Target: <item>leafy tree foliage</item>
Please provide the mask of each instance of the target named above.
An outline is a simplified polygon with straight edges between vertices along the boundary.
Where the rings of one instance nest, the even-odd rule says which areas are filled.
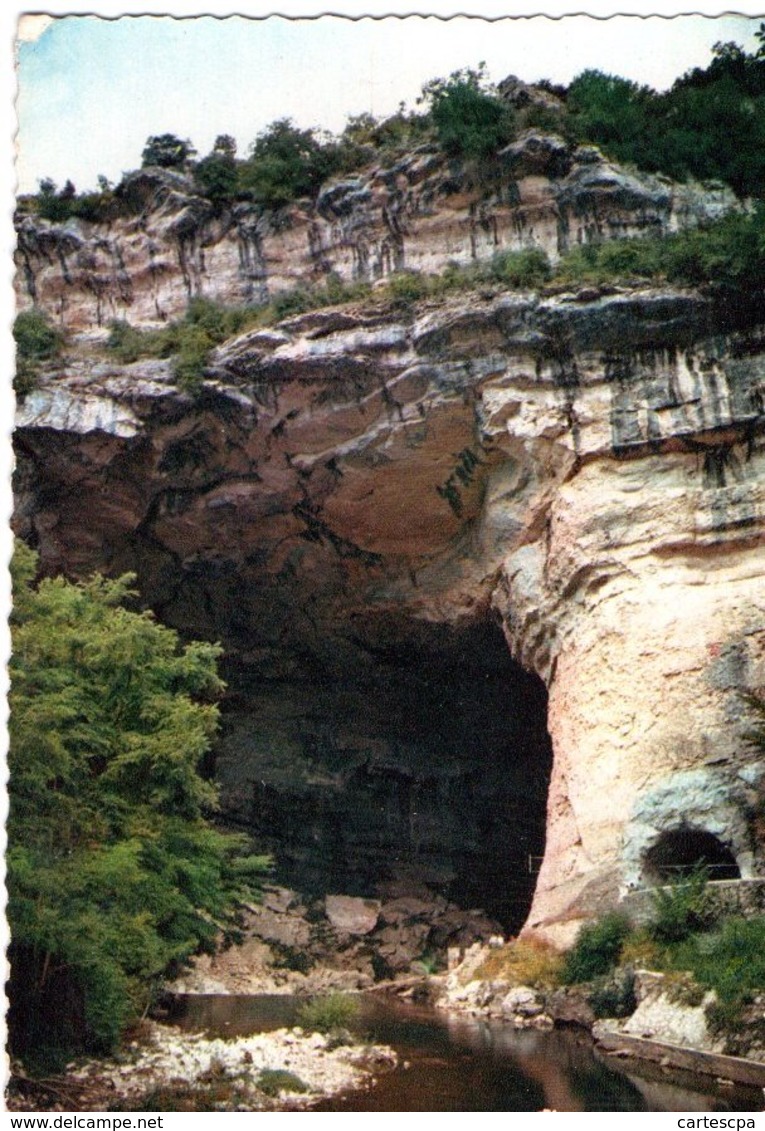
[[[55,328],[40,310],[27,310],[19,313],[14,320],[13,335],[16,346],[16,363],[13,385],[17,396],[22,396],[29,392],[36,384],[41,363],[56,357],[60,351],[63,339],[61,332]]]
[[[572,82],[567,95],[567,130],[573,139],[598,143],[614,158],[677,178],[719,179],[728,182],[738,194],[762,196],[765,191],[765,48],[750,56],[735,43],[716,44],[713,59],[707,68],[696,68],[677,80],[670,90],[661,94],[629,81],[594,70],[585,71]]]
[[[124,1028],[148,1007],[160,978],[202,946],[211,946],[221,925],[231,925],[234,901],[256,883],[266,861],[245,854],[246,840],[217,832],[206,817],[216,806],[216,789],[198,772],[218,723],[214,700],[223,687],[215,669],[220,647],[199,641],[181,647],[176,633],[159,625],[150,614],[131,611],[124,604],[132,598],[130,576],[111,581],[99,576],[75,585],[58,576],[34,584],[37,555],[19,543],[13,561],[14,596],[10,702],[8,912],[11,929],[10,1034],[12,1049],[21,1054],[52,1046],[108,1050],[116,1044]]]
[[[235,139],[232,135],[226,134],[221,134],[216,137],[212,151],[213,154],[232,158],[236,158],[237,144]]]
[[[62,223],[72,217],[92,222],[102,222],[109,219],[114,213],[115,196],[105,177],[99,176],[99,192],[78,194],[72,182],[68,180],[59,192],[53,179],[43,178],[39,183],[39,192],[36,197],[36,210],[38,215],[54,223]]]
[[[151,136],[147,139],[142,155],[142,167],[157,166],[168,168],[183,169],[196,152],[189,139],[180,139],[175,134],[167,134]]]
[[[568,91],[567,108],[569,130],[576,138],[601,145],[618,160],[640,162],[640,156],[645,143],[645,134],[648,127],[648,109],[652,93],[649,89],[626,79],[591,69],[583,72],[572,83]]]
[[[39,192],[37,198],[37,211],[40,216],[54,223],[60,223],[66,220],[71,214],[71,202],[75,194],[71,181],[67,181],[64,189],[59,192],[56,183],[50,178],[43,178],[39,183]]]
[[[447,155],[472,160],[480,160],[490,156],[513,137],[513,119],[509,108],[488,89],[483,63],[476,70],[468,68],[453,72],[447,79],[438,78],[430,81],[422,89],[421,101],[427,104],[437,132],[439,143]]]
[[[257,202],[268,208],[278,208],[299,197],[315,195],[325,179],[340,167],[335,146],[322,144],[314,130],[297,128],[288,117],[274,122],[261,132],[251,146],[249,159],[240,168],[240,187],[251,193]]]
[[[381,120],[368,113],[350,117],[340,139],[340,152],[343,172],[359,168],[370,161],[381,158],[386,161],[396,159],[432,137],[432,127],[428,115],[415,112],[407,112],[403,101],[394,114]]]
[[[216,204],[220,204],[230,201],[236,194],[238,182],[238,175],[236,159],[236,143],[232,135],[219,135],[216,139],[212,151],[196,165],[194,172],[195,179],[203,194]]]

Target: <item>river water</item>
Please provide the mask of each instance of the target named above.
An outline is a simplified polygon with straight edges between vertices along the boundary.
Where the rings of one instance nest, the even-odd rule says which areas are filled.
[[[719,1085],[710,1077],[669,1071],[645,1063],[636,1068],[597,1054],[588,1036],[577,1029],[563,1029],[550,1032],[518,1031],[501,1022],[445,1014],[433,1009],[369,995],[362,998],[359,1015],[351,1027],[363,1039],[393,1046],[399,1055],[399,1067],[380,1076],[373,1087],[345,1094],[316,1104],[314,1111],[510,1111],[674,1111],[683,1112],[762,1111],[763,1097],[759,1089]],[[180,999],[172,1018],[173,1023],[214,1036],[237,1036],[293,1025],[300,1001],[290,996],[201,995]]]

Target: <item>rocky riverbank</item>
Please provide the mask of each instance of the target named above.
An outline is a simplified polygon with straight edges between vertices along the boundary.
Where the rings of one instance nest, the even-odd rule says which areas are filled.
[[[242,943],[196,959],[192,968],[169,987],[174,994],[201,993],[284,993],[305,996],[336,990],[349,991],[368,990],[381,981],[430,972],[450,947],[461,950],[497,934],[500,926],[479,910],[465,911],[430,891],[424,885],[392,886],[383,889],[379,898],[364,898],[339,894],[312,898],[275,884],[265,888],[262,903],[243,909]]]
[[[450,946],[461,948],[490,937],[499,927],[480,911],[464,911],[420,885],[401,889],[394,884],[380,889],[380,898],[365,899],[341,894],[313,898],[280,886],[266,885],[261,903],[242,908],[241,944],[222,946],[214,955],[201,954],[187,971],[167,987],[170,998],[187,995],[289,995],[302,998],[334,992],[359,992],[392,982],[403,991],[429,990],[428,966]],[[156,1020],[144,1026],[117,1059],[87,1061],[54,1078],[33,1082],[21,1072],[14,1077],[8,1104],[16,1110],[287,1110],[302,1108],[341,1091],[373,1085],[376,1074],[394,1067],[397,1055],[388,1047],[355,1042],[347,1032],[307,1033],[298,1027],[227,1039],[186,1032]]]
[[[550,1029],[557,1025],[578,1025],[588,1030],[597,1044],[612,1055],[651,1060],[748,1084],[765,1084],[765,995],[758,995],[744,1008],[739,1020],[727,1019],[714,991],[705,990],[686,973],[619,968],[607,980],[571,986],[555,985],[554,956],[541,953],[535,971],[528,953],[514,966],[511,956],[514,947],[493,948],[475,944],[458,964],[431,987],[432,998],[439,1008],[505,1020],[517,1028]],[[524,964],[537,977],[529,977],[528,984],[519,984],[517,969]]]
[[[186,1032],[151,1021],[117,1058],[92,1060],[69,1066],[65,1074],[35,1082],[22,1075],[13,1078],[7,1105],[12,1110],[155,1111],[230,1111],[297,1110],[344,1090],[374,1085],[376,1075],[395,1067],[397,1056],[389,1047],[356,1043],[296,1028],[225,1039]]]
[[[361,952],[350,946],[326,966],[315,949],[311,969],[304,973],[279,967],[280,947],[252,934],[242,947],[231,947],[214,958],[204,957],[174,991],[216,995],[218,1022],[191,1022],[206,1032],[190,1031],[157,1019],[142,1026],[118,1057],[70,1065],[63,1075],[34,1083],[19,1075],[13,1079],[9,1102],[11,1110],[101,1110],[252,1111],[305,1109],[339,1093],[373,1087],[379,1076],[397,1067],[397,1054],[389,1047],[356,1038],[340,1027],[325,1035],[284,1027],[251,1035],[216,1036],[223,1024],[242,1028],[235,1005],[226,1013],[225,996],[281,993],[286,999],[361,984],[365,990],[423,1002],[443,1013],[460,1014],[539,1033],[573,1025],[590,1033],[603,1058],[622,1058],[638,1076],[657,1061],[662,1072],[679,1068],[723,1081],[759,1086],[765,1079],[765,997],[753,1001],[734,1039],[714,1024],[714,993],[701,991],[688,975],[630,971],[631,1001],[618,1017],[604,1015],[603,985],[560,986],[561,955],[534,942],[475,942],[465,949],[451,948],[448,971],[430,974],[415,964],[386,981],[374,981],[364,966],[352,967]],[[298,907],[283,889],[269,889],[263,909],[264,923],[299,923]],[[324,911],[359,927],[362,901],[349,897],[328,897]],[[624,971],[617,971],[611,979],[617,989],[625,984]],[[281,1024],[287,1015],[279,1010],[269,1023]],[[376,910],[367,907],[367,927]],[[282,911],[267,906],[282,901]]]

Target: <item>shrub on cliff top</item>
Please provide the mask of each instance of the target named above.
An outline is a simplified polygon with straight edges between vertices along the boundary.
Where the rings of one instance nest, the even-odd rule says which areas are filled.
[[[155,135],[148,137],[142,154],[142,167],[158,166],[163,168],[178,169],[183,169],[192,157],[196,155],[196,151],[189,139],[180,139],[175,135],[167,133],[162,135]]]
[[[194,171],[195,182],[205,196],[218,206],[230,201],[235,196],[238,185],[238,172],[236,160],[236,140],[230,135],[218,135],[210,153],[196,164]]]
[[[479,161],[492,155],[513,137],[513,116],[509,108],[491,91],[486,80],[485,66],[482,62],[476,69],[467,68],[453,72],[448,78],[433,79],[423,86],[420,101],[428,105],[431,118],[435,125],[440,146],[448,156],[461,158],[470,161]]]
[[[619,162],[632,162],[649,171],[661,171],[675,179],[693,177],[705,180],[719,179],[729,183],[740,196],[762,196],[765,183],[765,56],[761,48],[750,56],[736,43],[718,43],[713,50],[713,59],[707,68],[695,68],[676,80],[670,89],[661,93],[617,76],[590,69],[577,76],[568,88],[563,129],[575,142],[594,142]]]
[[[315,195],[325,179],[341,167],[341,159],[336,145],[324,144],[313,129],[300,129],[288,118],[276,120],[259,134],[251,146],[249,158],[239,166],[238,189],[251,193],[256,202],[269,209],[279,208],[300,197]]]

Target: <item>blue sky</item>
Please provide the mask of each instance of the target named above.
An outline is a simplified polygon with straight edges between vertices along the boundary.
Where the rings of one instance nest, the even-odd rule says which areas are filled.
[[[489,24],[481,19],[420,17],[355,20],[326,16],[315,19],[178,18],[130,15],[119,19],[65,16],[54,20],[34,41],[18,43],[18,174],[20,191],[35,191],[39,177],[50,176],[60,184],[70,177],[81,191],[94,186],[100,172],[113,180],[137,165],[147,136],[168,131],[191,139],[203,155],[218,133],[232,133],[242,154],[258,132],[276,118],[290,116],[300,125],[340,130],[348,114],[369,111],[378,115],[392,112],[401,100],[412,106],[425,80],[485,60],[494,81],[512,72],[529,81],[543,76],[565,82],[586,67],[596,67],[662,88],[691,66],[706,64],[715,41],[731,39],[751,48],[758,20],[744,17],[617,18],[603,21],[586,17],[507,19]]]

